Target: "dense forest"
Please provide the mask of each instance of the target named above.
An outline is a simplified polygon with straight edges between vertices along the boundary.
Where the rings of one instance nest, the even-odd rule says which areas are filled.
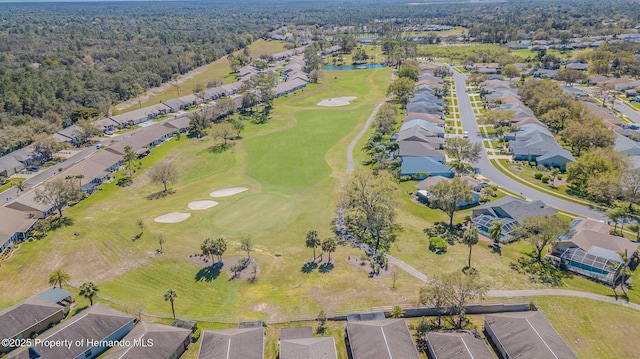
[[[398,37],[400,27],[409,24],[439,24],[467,27],[466,36],[481,42],[501,43],[524,38],[546,38],[593,34],[617,34],[627,32],[639,22],[640,10],[633,1],[559,0],[533,2],[525,1],[460,3],[447,1],[409,4],[399,0],[370,0],[326,1],[278,0],[233,2],[214,0],[205,2],[4,3],[0,10],[0,146],[0,152],[21,146],[30,141],[31,135],[40,132],[50,133],[72,123],[74,109],[91,107],[106,115],[113,104],[124,101],[149,88],[171,80],[175,76],[216,60],[283,25],[307,25],[312,27],[314,37],[327,33],[334,26],[353,26],[354,32],[371,32],[384,37]]]

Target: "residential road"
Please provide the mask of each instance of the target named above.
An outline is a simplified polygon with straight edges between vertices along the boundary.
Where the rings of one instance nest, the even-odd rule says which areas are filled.
[[[536,190],[509,177],[498,170],[489,160],[486,151],[483,151],[482,157],[475,165],[481,175],[485,177],[495,184],[512,192],[520,194],[531,200],[541,200],[548,205],[562,211],[597,220],[607,221],[604,215],[601,211],[587,206],[568,201]],[[470,141],[482,144],[482,139],[468,94],[465,82],[466,76],[454,70],[453,73],[462,125],[464,131],[468,131]]]

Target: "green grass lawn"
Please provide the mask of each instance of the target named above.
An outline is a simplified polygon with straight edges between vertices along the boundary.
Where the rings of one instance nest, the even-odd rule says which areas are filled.
[[[637,337],[640,333],[638,322],[640,315],[637,311],[612,304],[580,298],[556,297],[539,297],[534,300],[539,308],[579,358],[587,359],[612,358],[635,358],[640,348],[639,342],[631,339]]]
[[[165,290],[175,287],[179,297],[175,305],[180,315],[192,317],[274,318],[282,315],[352,308],[354,303],[381,305],[387,302],[385,297],[372,294],[390,291],[390,283],[384,279],[369,279],[366,272],[346,264],[345,257],[361,253],[347,246],[337,248],[335,269],[325,274],[315,271],[304,275],[301,266],[312,258],[312,251],[304,247],[304,235],[311,228],[318,229],[322,237],[330,236],[330,222],[334,215],[335,197],[346,169],[346,148],[378,102],[383,100],[390,77],[390,68],[362,71],[326,73],[324,84],[310,87],[296,95],[277,99],[271,121],[264,125],[247,124],[242,140],[223,153],[213,153],[208,150],[214,143],[210,138],[173,140],[153,150],[151,155],[142,161],[142,170],[137,173],[132,187],[120,188],[111,183],[86,200],[65,211],[65,215],[74,220],[74,225],[57,230],[42,241],[24,244],[0,269],[0,305],[14,303],[47,286],[41,275],[58,267],[69,271],[74,287],[89,279],[97,282],[103,295],[129,308],[144,301],[147,311],[168,316],[169,307],[162,297]],[[225,236],[229,242],[226,258],[244,255],[237,248],[239,237],[249,234],[257,247],[252,255],[259,261],[261,275],[255,283],[232,281],[223,272],[216,279],[195,281],[200,268],[186,260],[188,256],[199,252],[200,243],[207,237]],[[231,186],[245,186],[251,190],[235,196],[218,199],[219,205],[207,211],[195,211],[187,221],[177,224],[162,224],[152,221],[155,217],[173,211],[187,211],[187,202],[207,198],[210,191]],[[180,170],[180,182],[171,187],[176,193],[158,200],[143,199],[161,188],[151,184],[146,171],[161,159],[174,161]],[[351,95],[359,97],[351,105],[338,108],[324,108],[315,106],[322,98]],[[135,222],[140,217],[145,223],[144,235],[136,242],[131,239],[138,231]],[[166,241],[163,255],[154,256],[160,232]],[[404,280],[405,295],[415,292],[415,283],[408,276]],[[23,285],[7,287],[18,276]]]
[[[302,273],[302,266],[312,258],[312,250],[304,246],[305,232],[317,228],[322,239],[332,234],[330,226],[340,186],[346,174],[346,149],[376,104],[384,100],[391,69],[384,69],[326,72],[322,83],[276,101],[271,121],[263,125],[247,124],[242,136],[227,152],[215,153],[208,150],[215,142],[210,138],[172,140],[153,150],[150,156],[142,160],[142,170],[136,173],[133,185],[121,189],[113,183],[103,185],[96,194],[63,212],[74,224],[51,233],[41,241],[24,243],[0,268],[0,308],[7,307],[47,287],[46,278],[51,271],[61,268],[70,273],[72,287],[90,279],[99,285],[101,300],[125,311],[144,304],[145,312],[166,318],[170,317],[170,305],[163,298],[163,293],[171,287],[178,292],[175,304],[177,314],[184,318],[204,319],[203,328],[218,329],[228,326],[206,321],[235,321],[251,319],[284,320],[293,316],[315,314],[321,309],[328,312],[414,302],[419,282],[401,270],[393,292],[390,278],[368,278],[367,272],[346,263],[347,256],[360,256],[362,252],[347,245],[337,247],[333,269],[326,273]],[[423,230],[435,222],[449,219],[441,211],[417,204],[407,192],[415,192],[415,181],[402,182],[398,194],[398,220],[403,229],[391,247],[391,254],[429,275],[460,271],[467,263],[468,247],[458,244],[451,245],[445,254],[437,255],[428,250],[428,239]],[[204,238],[224,236],[228,241],[227,258],[245,256],[238,248],[239,239],[248,235],[256,245],[250,256],[258,261],[260,273],[256,282],[232,280],[224,273],[206,273],[186,259],[197,253]],[[531,251],[530,244],[519,242],[504,246],[501,256],[490,249],[488,241],[482,241],[473,248],[472,264],[492,289],[546,288],[511,269],[510,263]],[[180,170],[180,181],[170,187],[176,192],[161,199],[145,199],[162,188],[150,182],[148,170],[161,161],[172,161]],[[248,191],[234,196],[216,199],[220,205],[205,211],[190,211],[187,206],[190,201],[208,199],[212,190],[236,186],[248,187]],[[614,294],[607,287],[576,277],[569,277],[561,288],[582,290],[608,295]],[[582,335],[591,345],[614,346],[604,357],[624,356],[626,348],[610,343],[596,331],[592,337],[586,330]],[[193,216],[179,224],[162,224],[154,222],[155,217],[174,211],[189,211]],[[357,96],[350,105],[336,108],[317,107],[316,103],[326,97]],[[329,332],[336,339],[340,358],[346,358],[341,323],[332,323]],[[267,354],[275,353],[278,325],[267,328]],[[583,305],[584,316],[595,318],[610,307]],[[368,139],[370,131],[356,144],[355,163],[358,167],[366,157],[359,149]],[[572,320],[573,311],[559,309],[556,320]],[[138,232],[136,219],[142,219],[145,225],[141,239],[131,240]],[[155,255],[160,233],[165,240],[163,254]],[[630,292],[630,300],[640,303],[640,291],[634,287]],[[469,213],[469,209],[456,212],[454,220],[459,223]],[[555,302],[539,304],[546,314],[554,308]],[[621,321],[632,314],[619,315],[614,306],[612,317]],[[196,358],[196,344],[187,353],[186,358]],[[558,328],[564,338],[572,338],[566,332],[572,328]],[[632,283],[640,282],[640,271],[636,271]],[[86,306],[86,299],[79,298],[78,307]],[[562,298],[572,304],[575,298]]]
[[[455,64],[459,64],[468,56],[472,54],[476,54],[481,51],[487,53],[491,53],[496,55],[505,54],[509,51],[500,45],[475,44],[467,46],[445,46],[434,44],[430,44],[428,45],[418,45],[418,51],[421,56],[437,58],[445,58],[452,61]]]
[[[23,178],[13,177],[8,180],[10,181],[0,187],[0,193],[5,191],[22,182],[26,180],[25,178]]]

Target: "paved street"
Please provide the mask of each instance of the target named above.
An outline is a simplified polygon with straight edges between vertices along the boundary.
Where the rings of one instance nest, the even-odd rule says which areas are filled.
[[[103,148],[106,147],[113,142],[117,142],[129,137],[139,131],[139,130],[132,131],[102,139],[98,142],[85,148],[62,162],[58,163],[51,167],[41,171],[24,182],[27,186],[26,190],[20,193],[16,186],[6,191],[4,191],[0,197],[0,204],[12,201],[23,195],[49,178],[58,173],[60,168],[65,169],[83,160],[98,151],[96,144],[102,144]],[[156,122],[158,123],[149,122],[153,125],[163,124],[163,122]]]
[[[626,105],[620,101],[616,100],[614,104],[614,108],[619,111],[623,114],[628,117],[637,124],[640,125],[640,113],[637,112],[630,108]]]
[[[492,165],[487,156],[484,150],[482,158],[475,165],[481,175],[487,178],[497,185],[515,193],[523,194],[527,199],[536,200],[541,200],[546,204],[562,211],[597,220],[606,220],[602,212],[585,206],[564,200],[536,190],[505,175]],[[458,103],[463,129],[469,132],[469,139],[473,142],[477,142],[482,144],[482,139],[468,94],[465,81],[466,76],[454,71],[454,80],[458,98]]]

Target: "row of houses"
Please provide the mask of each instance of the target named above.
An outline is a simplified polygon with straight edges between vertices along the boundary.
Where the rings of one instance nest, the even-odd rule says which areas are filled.
[[[110,144],[102,151],[81,161],[57,174],[54,178],[77,180],[82,192],[90,194],[100,185],[111,180],[114,172],[121,167],[125,148],[130,145],[139,157],[145,157],[150,150],[171,138],[176,134],[186,132],[193,113],[187,113],[161,122],[148,125],[136,131],[121,141]],[[241,108],[241,99],[237,94],[246,78],[241,81],[207,90],[201,99],[192,94],[123,114],[100,119],[95,124],[107,134],[117,129],[139,124],[169,113],[173,113],[200,104],[202,99],[215,100],[225,96],[231,96],[236,103],[237,108]],[[24,240],[38,218],[45,218],[52,213],[52,206],[35,201],[35,190],[29,190],[18,198],[1,209],[6,214],[0,217],[0,253],[9,248],[16,242]],[[290,60],[283,72],[284,81],[274,87],[275,96],[282,96],[305,87],[309,81],[304,71],[304,59],[294,51]],[[0,176],[10,176],[30,166],[37,158],[32,145],[0,157]],[[56,133],[58,140],[72,142],[75,125]],[[248,70],[250,76],[256,73]]]
[[[517,89],[512,89],[506,81],[496,78],[486,81],[485,88],[488,92],[484,100],[487,107],[492,107],[498,111],[510,111],[515,114],[509,125],[518,129],[518,131],[505,134],[504,139],[509,142],[509,150],[514,160],[523,160],[549,167],[555,167],[565,170],[567,164],[575,160],[572,154],[557,143],[553,135],[548,129],[544,123],[537,119],[533,111],[522,102]]]
[[[401,176],[408,176],[418,179],[423,179],[428,176],[439,176],[452,177],[454,172],[445,164],[444,143],[444,128],[443,101],[440,95],[444,86],[442,78],[434,76],[435,67],[428,65],[423,65],[417,83],[417,90],[412,98],[407,104],[407,110],[400,131],[391,138],[398,142],[398,149],[394,155],[401,158]]]
[[[194,322],[176,320],[169,326],[137,321],[132,317],[99,302],[59,324],[66,316],[72,303],[71,292],[53,287],[0,312],[0,336],[9,339],[41,339],[32,341],[28,347],[15,348],[8,346],[0,346],[0,353],[8,353],[11,359],[31,359],[96,358],[115,359],[136,358],[177,359],[189,348],[191,335],[196,326]],[[576,358],[575,355],[539,311],[484,314],[484,335],[501,358],[538,358],[543,357]],[[383,312],[348,314],[345,329],[345,338],[351,359],[367,359],[420,358],[405,319],[386,319]],[[202,331],[198,353],[198,359],[264,359],[265,332],[262,321],[239,323],[238,328]],[[493,358],[493,354],[478,332],[472,331],[431,331],[426,333],[425,340],[430,358]],[[281,328],[278,349],[280,359],[337,359],[334,337],[314,337],[312,327]],[[47,342],[69,343],[61,346],[49,346]]]
[[[169,359],[179,358],[189,346],[192,330],[171,326],[142,322],[137,323],[133,317],[101,303],[97,303],[59,324],[66,316],[72,303],[71,293],[59,288],[52,288],[0,312],[0,334],[3,338],[19,340],[32,339],[29,345],[18,348],[0,345],[0,353],[9,353],[8,359],[28,359],[41,358],[46,359],[95,358],[102,355],[106,359],[146,358]],[[61,343],[61,345],[47,345],[47,343]]]
[[[118,142],[113,143],[104,149],[56,174],[53,178],[67,179],[71,181],[76,181],[83,192],[89,195],[95,191],[98,186],[111,180],[115,171],[121,167],[126,145],[130,147],[141,157],[146,156],[150,150],[171,138],[176,134],[187,131],[191,114],[169,119],[161,123],[152,124],[134,132],[128,137]],[[44,204],[35,200],[36,193],[34,189],[29,189],[17,199],[0,208],[0,252],[13,247],[14,243],[25,240],[37,219],[45,218],[53,213],[53,206],[49,204]]]

